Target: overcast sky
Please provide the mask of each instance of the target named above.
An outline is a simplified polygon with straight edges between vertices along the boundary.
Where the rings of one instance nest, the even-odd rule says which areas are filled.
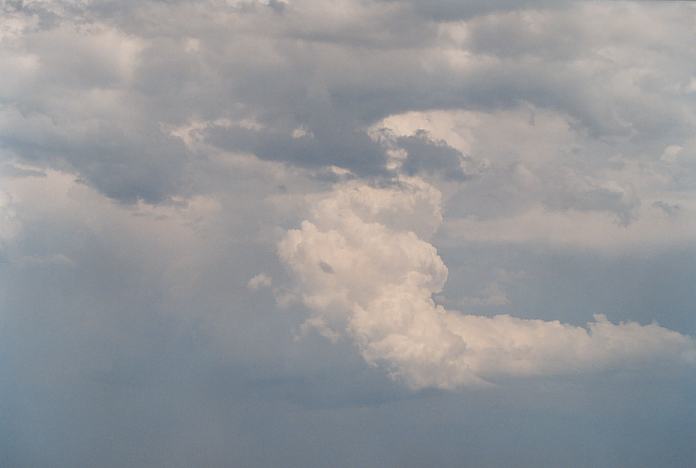
[[[10,467],[594,467],[695,467],[696,457],[696,3],[639,2],[344,0],[0,0],[0,465]]]

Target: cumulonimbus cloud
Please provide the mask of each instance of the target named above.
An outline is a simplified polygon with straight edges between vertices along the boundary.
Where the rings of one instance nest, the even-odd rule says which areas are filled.
[[[642,325],[632,322],[614,324],[599,314],[583,328],[554,321],[520,319],[508,315],[486,316],[471,315],[447,309],[435,303],[432,296],[441,291],[447,279],[448,270],[429,239],[442,222],[440,191],[422,179],[401,177],[388,187],[374,187],[359,181],[342,182],[313,206],[309,216],[298,229],[289,230],[279,243],[278,253],[296,280],[299,295],[312,314],[307,323],[330,337],[344,336],[352,340],[367,363],[385,367],[391,376],[415,389],[429,387],[448,389],[486,384],[504,377],[569,374],[669,362],[696,363],[696,342],[692,338],[654,324]]]

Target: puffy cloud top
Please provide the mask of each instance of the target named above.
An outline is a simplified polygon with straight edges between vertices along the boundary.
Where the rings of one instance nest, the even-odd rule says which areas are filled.
[[[644,366],[669,361],[696,364],[696,342],[691,338],[653,324],[643,325],[632,322],[613,324],[600,314],[585,327],[566,325],[557,321],[525,320],[506,315],[486,316],[469,315],[446,309],[434,302],[432,296],[443,289],[448,271],[433,245],[425,240],[440,223],[440,192],[419,178],[400,178],[391,186],[377,188],[358,182],[340,184],[314,206],[309,219],[304,221],[300,229],[289,230],[278,246],[280,256],[297,279],[299,293],[313,314],[308,323],[329,337],[344,335],[353,340],[367,362],[384,366],[392,376],[414,388],[435,387],[448,389],[490,383],[500,377],[569,374],[626,366]]]

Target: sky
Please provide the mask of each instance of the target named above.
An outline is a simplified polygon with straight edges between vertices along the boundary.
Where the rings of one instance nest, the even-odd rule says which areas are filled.
[[[0,0],[0,467],[501,467],[696,467],[696,50],[696,2],[643,2],[336,0]]]

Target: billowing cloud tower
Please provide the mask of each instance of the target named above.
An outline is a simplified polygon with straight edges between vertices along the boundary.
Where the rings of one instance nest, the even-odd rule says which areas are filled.
[[[390,375],[413,388],[434,387],[448,389],[476,385],[487,385],[501,377],[564,374],[594,371],[623,366],[637,367],[665,361],[696,363],[696,347],[693,339],[655,324],[643,325],[632,322],[614,324],[599,314],[585,328],[552,321],[519,319],[508,315],[485,316],[471,315],[447,309],[433,301],[433,294],[442,291],[449,272],[429,239],[442,222],[440,191],[422,179],[401,177],[390,186],[376,187],[357,181],[341,183],[312,207],[309,217],[299,228],[288,231],[278,246],[279,255],[295,277],[299,295],[312,314],[306,323],[331,339],[349,337],[368,363],[385,367]]]

